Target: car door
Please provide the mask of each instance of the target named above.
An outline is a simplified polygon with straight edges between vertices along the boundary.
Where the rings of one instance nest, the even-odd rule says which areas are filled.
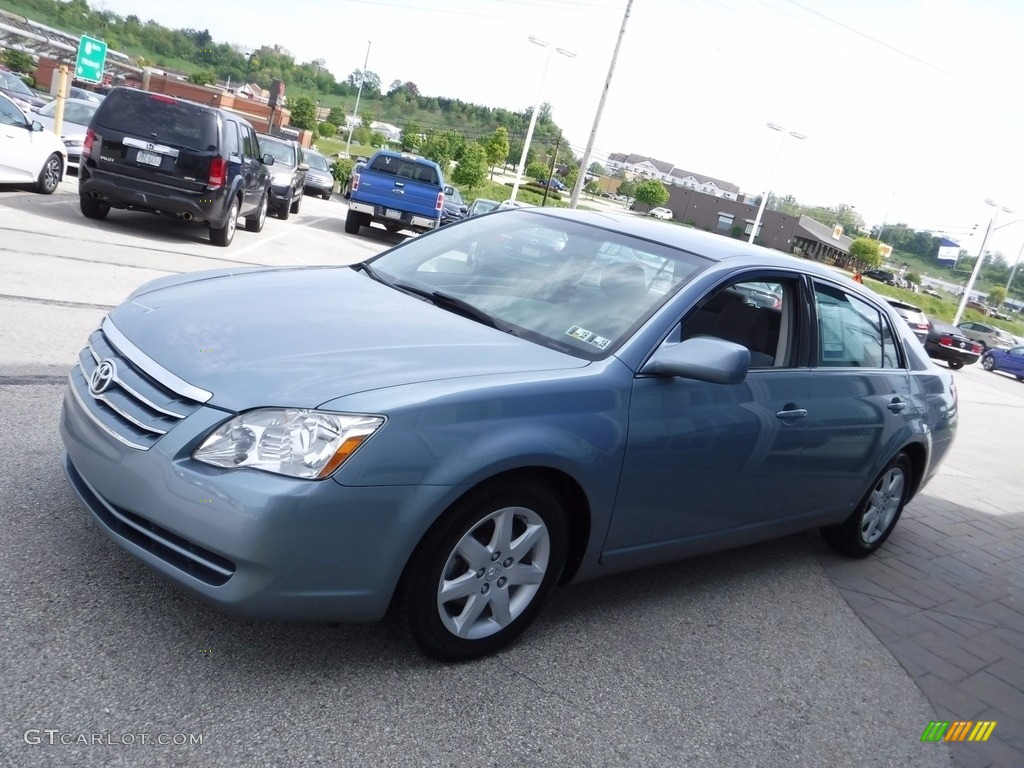
[[[242,139],[243,169],[246,190],[245,194],[247,206],[251,209],[256,207],[269,187],[270,173],[267,167],[262,160],[262,153],[256,133],[249,125],[239,124]]]
[[[42,167],[44,159],[40,152],[40,142],[35,141],[37,132],[33,131],[29,120],[14,103],[5,97],[0,96],[0,181],[11,183],[34,181]]]
[[[1013,374],[1019,378],[1024,377],[1024,345],[1007,350],[1000,365],[1004,366],[1006,371]]]
[[[814,353],[807,421],[806,447],[802,461],[803,471],[790,504],[796,509],[838,515],[862,494],[894,452],[893,446],[904,442],[914,410],[909,369],[890,318],[881,308],[835,284],[814,279],[811,286],[816,317]]]
[[[767,531],[775,518],[786,514],[786,501],[797,474],[804,441],[805,404],[810,390],[809,371],[801,361],[800,343],[803,314],[798,304],[799,284],[793,276],[760,273],[743,279],[769,282],[781,289],[780,308],[756,308],[731,280],[709,292],[681,322],[664,344],[671,344],[697,336],[716,336],[752,348],[752,366],[742,384],[726,385],[676,378],[638,376],[634,382],[629,410],[629,427],[619,490],[604,553],[609,560],[647,557],[659,549],[667,559],[716,548],[734,537],[760,538],[751,531]]]

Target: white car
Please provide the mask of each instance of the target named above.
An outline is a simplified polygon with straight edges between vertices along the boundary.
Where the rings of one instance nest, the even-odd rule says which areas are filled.
[[[63,177],[67,167],[67,151],[61,139],[50,131],[44,129],[40,122],[31,120],[7,97],[0,93],[0,183],[33,184],[38,191],[44,194],[53,194]]]
[[[662,207],[658,207],[651,209],[647,215],[664,220],[671,220],[673,217],[673,212],[669,209]]]

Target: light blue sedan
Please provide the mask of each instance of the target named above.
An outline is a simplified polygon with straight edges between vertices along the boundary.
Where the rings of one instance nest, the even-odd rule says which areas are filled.
[[[395,605],[422,652],[444,661],[466,660],[499,650],[527,629],[554,586],[817,528],[831,545],[855,558],[870,554],[890,536],[904,506],[936,472],[953,439],[958,409],[950,372],[936,367],[886,301],[828,268],[734,240],[639,217],[531,208],[468,219],[409,241],[353,267],[236,270],[167,277],[141,287],[91,335],[70,376],[60,424],[70,484],[109,537],[148,566],[203,599],[236,616],[317,621],[375,621]],[[771,307],[750,300],[752,284],[779,297]]]

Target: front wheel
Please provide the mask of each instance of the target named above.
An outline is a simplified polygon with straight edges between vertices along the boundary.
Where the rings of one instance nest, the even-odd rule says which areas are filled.
[[[995,362],[993,357],[991,354],[987,354],[982,357],[982,365],[985,370],[991,372],[995,371]]]
[[[855,558],[862,558],[876,551],[886,540],[894,528],[909,497],[912,474],[910,461],[905,453],[898,453],[876,479],[871,488],[848,519],[842,524],[821,529],[822,537],[833,549]]]
[[[399,588],[401,610],[419,650],[435,659],[448,662],[468,660],[496,652],[517,638],[535,620],[548,594],[559,579],[566,557],[567,535],[565,510],[551,489],[531,480],[505,481],[475,490],[455,505],[424,538],[408,563]]]
[[[297,214],[299,213],[302,200],[303,196],[303,192],[299,192],[291,204],[290,209],[291,214]]]
[[[247,231],[260,233],[264,227],[268,208],[268,199],[269,191],[263,195],[260,204],[255,214],[245,218],[245,227]]]
[[[36,186],[36,190],[43,194],[52,194],[57,189],[62,177],[63,166],[62,161],[59,155],[55,153],[48,157],[37,178]]]

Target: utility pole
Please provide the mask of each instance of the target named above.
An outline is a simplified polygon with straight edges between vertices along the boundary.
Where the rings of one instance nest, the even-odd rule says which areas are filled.
[[[364,67],[361,74],[360,83],[357,92],[357,97],[354,109],[352,122],[349,127],[348,137],[346,147],[346,157],[350,156],[350,150],[351,142],[356,120],[358,119],[358,110],[361,93],[366,77],[368,62],[372,41],[368,41],[366,56],[364,62]]]
[[[601,117],[613,75],[621,44],[629,17],[633,0],[628,0],[624,15],[602,92],[592,128],[580,166],[581,171],[574,187],[570,198],[569,207],[573,209],[577,207],[580,194],[586,178],[586,172],[589,166],[590,159]]]
[[[553,153],[546,186],[545,187],[542,203],[542,207],[546,206],[546,202],[553,177],[559,148],[562,137],[562,132],[560,130]]]

